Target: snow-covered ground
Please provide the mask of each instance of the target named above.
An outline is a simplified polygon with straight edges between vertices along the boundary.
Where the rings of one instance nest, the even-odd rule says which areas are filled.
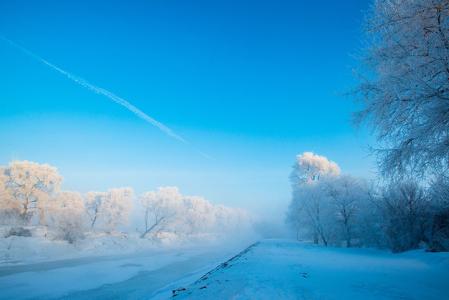
[[[449,299],[449,253],[427,253],[423,251],[412,251],[400,254],[394,254],[379,250],[363,249],[328,248],[284,240],[265,240],[255,244],[232,259],[222,264],[202,277],[191,285],[178,286],[174,298],[179,299]]]
[[[168,299],[172,297],[176,299],[449,299],[449,253],[427,253],[421,250],[397,254],[371,249],[328,248],[286,240],[263,240],[248,247],[243,243],[181,247],[150,248],[132,253],[117,255],[101,255],[26,264],[0,266],[0,299]]]

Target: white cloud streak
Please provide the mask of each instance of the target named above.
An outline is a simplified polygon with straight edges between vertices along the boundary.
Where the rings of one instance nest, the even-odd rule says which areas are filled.
[[[85,80],[70,73],[53,64],[23,47],[8,39],[4,37],[0,36],[0,38],[4,40],[11,45],[19,49],[23,52],[32,57],[56,71],[72,81],[93,92],[104,96],[116,103],[122,106],[134,114],[148,123],[156,127],[163,132],[169,136],[177,140],[186,144],[190,144],[186,140],[174,132],[170,128],[153,118],[148,115],[132,104],[126,100],[105,89],[94,85]],[[199,151],[199,153],[207,158],[211,158],[206,154]]]

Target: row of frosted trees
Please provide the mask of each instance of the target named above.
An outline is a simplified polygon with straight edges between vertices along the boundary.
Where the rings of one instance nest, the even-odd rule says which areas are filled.
[[[297,157],[291,177],[293,192],[293,197],[288,211],[287,222],[294,230],[298,239],[303,240],[308,240],[325,245],[346,246],[371,246],[389,248],[396,252],[417,248],[422,244],[427,244],[428,249],[439,251],[449,248],[449,225],[448,221],[449,201],[449,181],[444,177],[440,177],[425,187],[412,180],[392,182],[384,185],[375,184],[349,175],[341,175],[338,165],[324,157],[309,152],[305,152]]]
[[[26,161],[13,161],[8,166],[0,167],[0,218],[2,225],[14,225],[11,234],[23,226],[42,226],[54,229],[61,238],[72,242],[83,236],[83,231],[100,228],[105,231],[112,231],[122,224],[126,224],[132,205],[132,190],[128,188],[111,189],[107,192],[90,192],[84,195],[77,192],[60,190],[62,179],[55,167],[46,164],[42,164]],[[29,234],[23,228],[21,234]]]
[[[219,233],[234,229],[248,220],[248,216],[244,211],[219,205],[214,205],[203,198],[194,196],[183,196],[176,187],[163,187],[155,191],[143,193],[135,204],[134,193],[131,188],[114,188],[104,192],[88,192],[84,194],[77,192],[61,190],[62,177],[58,173],[57,169],[49,165],[25,161],[13,161],[8,166],[0,167],[0,223],[11,227],[10,235],[29,235],[28,227],[41,226],[56,232],[57,237],[72,242],[84,237],[84,233],[93,231],[109,233],[121,229],[126,229],[131,213],[140,221],[139,237],[144,238],[158,238],[162,235],[183,236]]]
[[[309,154],[299,157],[292,176],[293,198],[288,219],[296,228],[305,228],[315,241],[320,241],[325,244],[345,242],[348,246],[354,243],[365,245],[377,244],[389,247],[395,251],[401,251],[418,247],[420,243],[426,243],[431,250],[449,250],[449,0],[375,0],[367,16],[365,48],[361,55],[361,66],[356,72],[360,84],[353,93],[363,108],[356,114],[355,122],[360,125],[365,124],[376,134],[377,143],[373,150],[377,158],[380,174],[376,186],[348,176],[340,176],[334,163],[324,162],[323,158],[312,160],[314,164],[305,162]]]

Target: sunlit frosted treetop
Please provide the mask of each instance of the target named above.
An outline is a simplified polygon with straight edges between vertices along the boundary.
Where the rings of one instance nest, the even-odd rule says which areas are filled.
[[[326,157],[315,154],[312,152],[304,152],[303,154],[297,155],[295,163],[293,166],[293,170],[290,177],[292,185],[294,186],[306,183],[311,183],[318,180],[323,177],[328,176],[338,176],[340,173],[340,169],[338,165],[334,162],[327,159]]]

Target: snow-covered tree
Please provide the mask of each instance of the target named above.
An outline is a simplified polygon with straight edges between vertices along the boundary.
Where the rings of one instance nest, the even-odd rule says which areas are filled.
[[[330,176],[336,176],[340,174],[340,169],[336,163],[327,159],[326,157],[315,154],[311,152],[304,152],[303,154],[297,155],[296,159],[290,178],[293,188],[295,188],[304,184],[308,184],[314,181],[318,180],[323,177]]]
[[[25,222],[29,222],[33,216],[38,215],[38,220],[40,224],[46,225],[46,214],[48,210],[49,201],[53,195],[59,190],[62,178],[58,173],[56,168],[46,164],[40,164],[28,161],[13,161],[7,167],[2,170],[2,178],[0,178],[4,187],[3,192],[7,196],[1,201],[1,205],[5,205],[8,208],[17,209],[21,218]]]
[[[84,236],[86,229],[95,229],[110,232],[127,223],[132,207],[133,190],[129,188],[122,188],[110,189],[105,192],[88,192],[84,196],[77,192],[63,191],[59,189],[61,178],[54,167],[26,162],[13,162],[8,166],[0,168],[0,222],[4,225],[16,225],[12,218],[15,214],[28,222],[32,218],[42,224],[46,224],[48,230],[45,235],[49,234],[73,243]],[[182,195],[176,187],[162,187],[155,191],[144,193],[140,198],[143,209],[145,227],[141,237],[143,238],[149,235],[156,238],[165,239],[216,237],[231,232],[243,232],[250,228],[249,214],[242,210],[213,204],[202,197]],[[11,228],[10,234],[14,235],[31,236],[31,230],[20,228]]]
[[[358,203],[358,211],[356,223],[356,232],[358,236],[359,244],[363,246],[385,248],[389,247],[385,230],[385,222],[382,211],[382,196],[384,193],[384,187],[379,185],[379,183],[372,181],[370,185],[366,185],[366,194],[362,201]]]
[[[431,182],[429,189],[429,195],[431,199],[433,205],[443,210],[445,210],[449,209],[449,178],[448,176],[440,175]]]
[[[123,225],[127,223],[132,206],[133,189],[129,188],[116,188],[108,190],[107,192],[88,192],[86,195],[86,202],[85,204],[88,215],[90,219],[90,227],[93,229],[98,224],[104,229],[111,231],[115,230],[118,225]]]
[[[51,220],[51,225],[56,228],[61,238],[71,243],[73,243],[84,235],[85,224],[85,207],[83,198],[79,192],[63,191],[57,193],[50,202],[49,216]]]
[[[5,209],[9,203],[8,203],[10,200],[10,195],[7,194],[9,194],[6,186],[7,177],[5,173],[5,168],[0,166],[0,208]]]
[[[325,195],[330,197],[332,209],[335,211],[335,217],[336,225],[340,228],[339,232],[341,236],[341,239],[345,241],[347,247],[351,247],[351,244],[356,234],[356,228],[360,211],[368,198],[368,192],[366,184],[360,180],[348,175],[343,175],[335,178],[329,178],[323,181]]]
[[[353,244],[353,240],[360,244],[363,224],[364,209],[369,208],[370,191],[367,184],[363,180],[347,175],[340,175],[340,169],[337,164],[324,157],[307,152],[302,155],[298,155],[291,181],[293,189],[292,200],[287,212],[286,221],[295,232],[297,239],[309,238],[316,243],[320,242],[325,245],[333,244],[338,246],[343,242],[350,248]]]
[[[376,0],[367,23],[367,30],[369,41],[364,62],[365,70],[360,72],[362,81],[358,89],[358,97],[363,103],[364,109],[357,114],[357,121],[367,121],[376,132],[381,145],[377,152],[381,169],[384,175],[400,175],[411,172],[418,176],[428,173],[447,173],[449,166],[449,2],[445,0]]]
[[[102,214],[102,205],[106,198],[107,194],[106,192],[101,192],[91,191],[86,194],[86,199],[85,204],[87,215],[89,216],[90,222],[90,228],[93,229],[97,223],[97,222]]]
[[[182,205],[182,196],[177,187],[161,187],[156,191],[146,192],[141,197],[141,202],[144,208],[144,220],[145,226],[144,231],[141,235],[142,238],[146,237],[149,233],[156,233],[165,229],[175,221],[178,214],[180,213]]]
[[[0,224],[10,224],[15,223],[20,220],[17,220],[20,213],[20,204],[18,201],[14,201],[11,194],[6,185],[7,177],[5,174],[6,168],[0,166]]]
[[[110,230],[114,230],[120,225],[126,225],[128,221],[131,210],[133,206],[132,198],[133,196],[133,190],[130,188],[115,188],[109,190],[107,200],[103,204],[103,217],[106,228]]]
[[[440,176],[432,182],[429,188],[429,197],[431,204],[430,212],[431,224],[428,234],[429,249],[432,251],[449,251],[449,177],[444,176]]]
[[[317,181],[316,183],[309,184],[304,186],[296,192],[296,196],[294,200],[299,201],[300,210],[301,214],[297,216],[302,222],[307,231],[305,232],[313,238],[314,243],[318,243],[320,240],[326,247],[334,237],[336,229],[334,219],[335,212],[332,209],[330,198],[326,192],[322,183]]]
[[[183,215],[183,221],[185,225],[183,229],[184,233],[189,234],[205,232],[210,232],[216,230],[215,225],[218,220],[217,207],[205,199],[201,197],[197,196],[185,196],[183,200],[183,204],[185,208],[185,212]],[[220,229],[225,230],[225,227]],[[224,214],[220,216],[224,217]]]
[[[329,218],[328,217],[331,212],[329,209],[329,197],[325,194],[324,187],[321,182],[328,178],[334,178],[340,174],[340,169],[336,163],[327,159],[326,157],[315,154],[311,152],[305,152],[297,157],[290,178],[293,190],[293,197],[287,215],[286,221],[295,229],[297,238],[299,238],[301,231],[309,237],[312,237],[314,242],[318,243],[319,239],[326,246],[329,242],[330,236],[333,234],[334,228],[330,228]]]
[[[158,190],[144,193],[141,197],[141,202],[144,209],[144,230],[141,236],[143,238],[149,236],[156,237],[160,234],[165,233],[173,234],[179,237],[188,237],[208,235],[221,235],[233,232],[237,230],[244,231],[246,230],[245,224],[249,224],[249,216],[242,210],[213,204],[202,197],[194,196],[182,195],[177,187],[160,187]]]
[[[426,228],[429,224],[428,216],[429,204],[425,196],[424,190],[415,182],[409,181],[391,183],[384,191],[379,204],[381,211],[382,222],[389,246],[393,251],[398,252],[407,250],[417,248],[421,242],[425,240],[425,234]]]
[[[64,210],[71,212],[73,214],[81,215],[84,214],[85,208],[84,201],[82,196],[79,192],[71,191],[61,191],[55,194],[51,202],[51,208],[54,212]]]

